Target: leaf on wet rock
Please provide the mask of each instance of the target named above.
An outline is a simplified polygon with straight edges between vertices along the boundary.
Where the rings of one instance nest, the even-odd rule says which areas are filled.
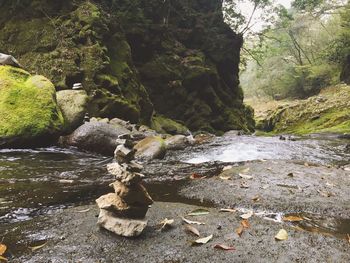
[[[213,235],[209,235],[209,236],[195,240],[191,242],[193,246],[194,245],[199,245],[208,243],[213,237]]]
[[[223,175],[218,177],[221,179],[224,180],[231,180],[231,176],[227,175]]]
[[[245,219],[241,221],[241,225],[245,228],[249,228],[250,226],[250,224],[248,220],[246,219]]]
[[[257,202],[261,200],[259,199],[261,199],[259,195],[257,195],[253,197],[252,200],[252,201]]]
[[[44,243],[44,244],[36,246],[30,247],[29,247],[32,251],[33,252],[42,248],[45,246],[46,246],[47,242]]]
[[[241,236],[242,235],[244,231],[244,228],[241,224],[235,231],[240,238]]]
[[[202,179],[205,177],[201,175],[196,173],[193,173],[190,177],[190,179]]]
[[[74,183],[74,180],[62,179],[58,181],[60,182],[58,183],[66,184],[70,184]]]
[[[183,217],[181,217],[184,222],[188,224],[204,225],[205,225],[205,223],[196,221],[189,220]]]
[[[294,177],[294,174],[292,173],[288,173],[287,176],[290,177]]]
[[[174,219],[170,219],[166,218],[165,219],[161,221],[159,225],[161,226],[160,229],[160,231],[164,230],[170,227],[172,227],[170,226],[174,223]]]
[[[253,211],[250,211],[240,216],[242,219],[248,219],[253,216],[254,212],[253,214]]]
[[[200,234],[197,228],[196,228],[191,225],[188,224],[186,225],[185,226],[186,233],[187,232],[191,233],[199,237],[200,235]]]
[[[239,175],[241,178],[249,180],[253,178],[253,176],[241,173],[239,173]]]
[[[309,165],[306,161],[304,164],[305,167],[309,167]]]
[[[280,229],[276,236],[275,237],[276,240],[279,241],[283,241],[288,239],[288,234],[286,230],[284,229]]]
[[[214,247],[214,248],[228,251],[232,251],[236,249],[232,246],[230,246],[223,244],[216,244]]]
[[[205,215],[209,214],[209,210],[205,209],[201,209],[203,208],[194,210],[186,215],[190,216],[198,216]]]
[[[230,208],[223,208],[218,211],[220,212],[226,212],[233,213],[237,211],[236,209]]]
[[[297,222],[305,220],[301,217],[292,215],[288,215],[290,216],[285,216],[281,219],[283,219],[283,221],[290,222]]]
[[[0,256],[4,255],[5,251],[6,253],[7,247],[5,244],[0,243]]]

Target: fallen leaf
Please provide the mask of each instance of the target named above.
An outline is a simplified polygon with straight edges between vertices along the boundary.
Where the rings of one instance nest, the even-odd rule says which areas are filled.
[[[249,172],[250,168],[249,167],[244,169],[240,172],[244,174],[248,172]]]
[[[224,171],[232,169],[234,167],[232,165],[228,165],[228,166],[223,167],[222,171]]]
[[[29,247],[32,251],[33,252],[42,248],[48,243],[46,241],[44,244],[36,246],[30,247]]]
[[[218,211],[220,212],[228,212],[232,213],[238,211],[236,209],[228,208],[223,208]]]
[[[186,231],[191,233],[199,237],[200,235],[199,231],[197,230],[199,229],[197,229],[191,225],[187,224],[186,226],[185,224],[185,229]]]
[[[213,235],[212,235],[202,238],[192,241],[192,245],[196,245],[205,244],[209,242],[213,237]]]
[[[190,179],[202,179],[203,177],[203,176],[196,173],[193,173],[190,177]]]
[[[306,161],[304,164],[304,166],[309,167],[309,165]]]
[[[253,196],[252,201],[256,202],[260,201],[260,196],[258,195],[254,197]]]
[[[223,244],[217,244],[213,247],[215,248],[228,251],[232,251],[236,249],[232,246],[230,246]]]
[[[253,211],[250,211],[240,216],[242,219],[248,219],[254,214]]]
[[[285,216],[281,219],[283,219],[283,221],[290,222],[297,222],[305,220],[302,218],[302,217],[290,215],[291,216]]]
[[[8,262],[7,258],[6,258],[2,256],[0,256],[0,261],[3,261]]]
[[[246,182],[242,182],[240,185],[241,188],[249,188],[249,186]]]
[[[241,224],[235,231],[240,238],[243,233],[244,229],[244,228]]]
[[[271,171],[272,169],[273,168],[270,167],[266,168],[267,170]]]
[[[219,176],[220,179],[225,180],[231,180],[231,176],[227,175],[222,175],[224,176]]]
[[[283,241],[288,239],[288,234],[286,230],[284,229],[280,229],[276,236],[275,235],[275,239],[279,241]]]
[[[63,183],[70,184],[74,183],[74,180],[61,179],[60,181],[59,179],[59,183]]]
[[[246,219],[245,219],[241,221],[241,225],[245,228],[249,228],[250,226],[250,224],[248,220]]]
[[[186,223],[189,224],[204,225],[205,225],[205,223],[196,221],[192,221],[187,219],[183,217],[182,216],[182,220]]]
[[[294,174],[292,173],[288,173],[287,176],[290,177],[294,177]]]
[[[191,216],[196,216],[205,215],[209,214],[209,210],[205,209],[197,209],[193,211],[186,215]]]
[[[253,176],[248,175],[240,173],[239,174],[239,175],[241,178],[249,180],[253,178]]]
[[[160,231],[161,229],[161,231],[165,229],[166,228],[172,227],[170,226],[174,223],[174,219],[170,219],[166,218],[165,219],[161,221],[159,225],[161,225]]]
[[[7,246],[5,245],[0,243],[0,256],[2,256],[6,251],[7,250]]]
[[[86,209],[77,211],[76,212],[80,213],[84,213],[90,211],[90,208]]]

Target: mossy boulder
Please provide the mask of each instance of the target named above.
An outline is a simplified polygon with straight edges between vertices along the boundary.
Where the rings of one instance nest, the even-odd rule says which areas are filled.
[[[135,156],[135,158],[139,160],[148,161],[154,159],[161,159],[165,156],[166,150],[166,144],[164,140],[161,137],[157,136],[150,136],[138,142],[134,147],[136,151]]]
[[[57,92],[57,101],[58,105],[62,112],[65,121],[65,125],[64,130],[68,133],[73,131],[81,125],[83,124],[84,117],[87,111],[87,109],[89,98],[87,94],[84,90],[63,90]]]
[[[37,75],[31,75],[26,71],[22,69],[9,66],[0,66],[0,147],[27,147],[50,144],[57,138],[63,127],[64,121],[62,114],[56,103],[56,92],[53,84],[47,78]]]

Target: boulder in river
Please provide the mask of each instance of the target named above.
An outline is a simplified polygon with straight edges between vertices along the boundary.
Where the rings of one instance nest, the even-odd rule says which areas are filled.
[[[34,76],[22,69],[8,65],[0,66],[0,147],[33,147],[51,144],[56,141],[63,128],[64,120],[61,112],[56,102],[56,93],[54,85],[45,77],[37,75]]]
[[[148,161],[148,160],[157,159],[161,159],[165,156],[166,150],[166,146],[165,142],[161,137],[157,136],[151,136],[142,140],[135,145],[134,148],[136,150],[135,157],[136,159]]]
[[[87,107],[89,98],[87,94],[84,90],[63,90],[57,92],[57,101],[58,105],[62,112],[63,116],[65,120],[65,132],[71,132],[83,124],[84,118],[87,111]]]
[[[98,153],[109,156],[113,156],[115,150],[118,145],[117,140],[120,135],[131,132],[124,127],[113,125],[101,122],[89,122],[84,124],[77,129],[71,134],[67,136],[61,137],[60,143],[66,146],[74,146],[79,149]]]
[[[187,137],[184,135],[175,135],[170,137],[165,140],[166,148],[170,150],[177,150],[186,148],[187,145],[189,145],[189,141]]]

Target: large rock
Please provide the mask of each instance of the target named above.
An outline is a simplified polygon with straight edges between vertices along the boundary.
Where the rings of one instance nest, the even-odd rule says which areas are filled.
[[[100,122],[89,122],[84,124],[77,129],[71,134],[65,137],[61,137],[60,141],[63,145],[68,146],[74,146],[82,150],[90,151],[98,153],[109,156],[114,156],[114,151],[118,145],[117,140],[120,135],[130,132],[130,131],[123,127]]]
[[[27,71],[11,66],[0,66],[0,147],[30,147],[50,144],[56,140],[63,127],[64,121],[62,114],[56,103],[56,93],[53,84],[45,77],[36,75],[32,76]]]
[[[135,151],[136,149],[135,158],[137,159],[146,161],[154,159],[162,159],[164,156],[166,152],[166,146],[165,141],[160,137],[156,136],[152,136],[144,139],[137,143],[134,147]]]
[[[62,112],[63,116],[65,120],[65,131],[68,133],[73,131],[81,125],[83,124],[85,113],[86,115],[89,98],[87,94],[84,90],[63,90],[57,92],[56,97],[57,95],[57,101],[58,105]]]
[[[98,225],[118,235],[119,235],[127,237],[135,237],[140,235],[147,225],[147,220],[139,219],[127,219],[115,217],[113,213],[102,209],[101,208],[100,213],[98,219]]]

